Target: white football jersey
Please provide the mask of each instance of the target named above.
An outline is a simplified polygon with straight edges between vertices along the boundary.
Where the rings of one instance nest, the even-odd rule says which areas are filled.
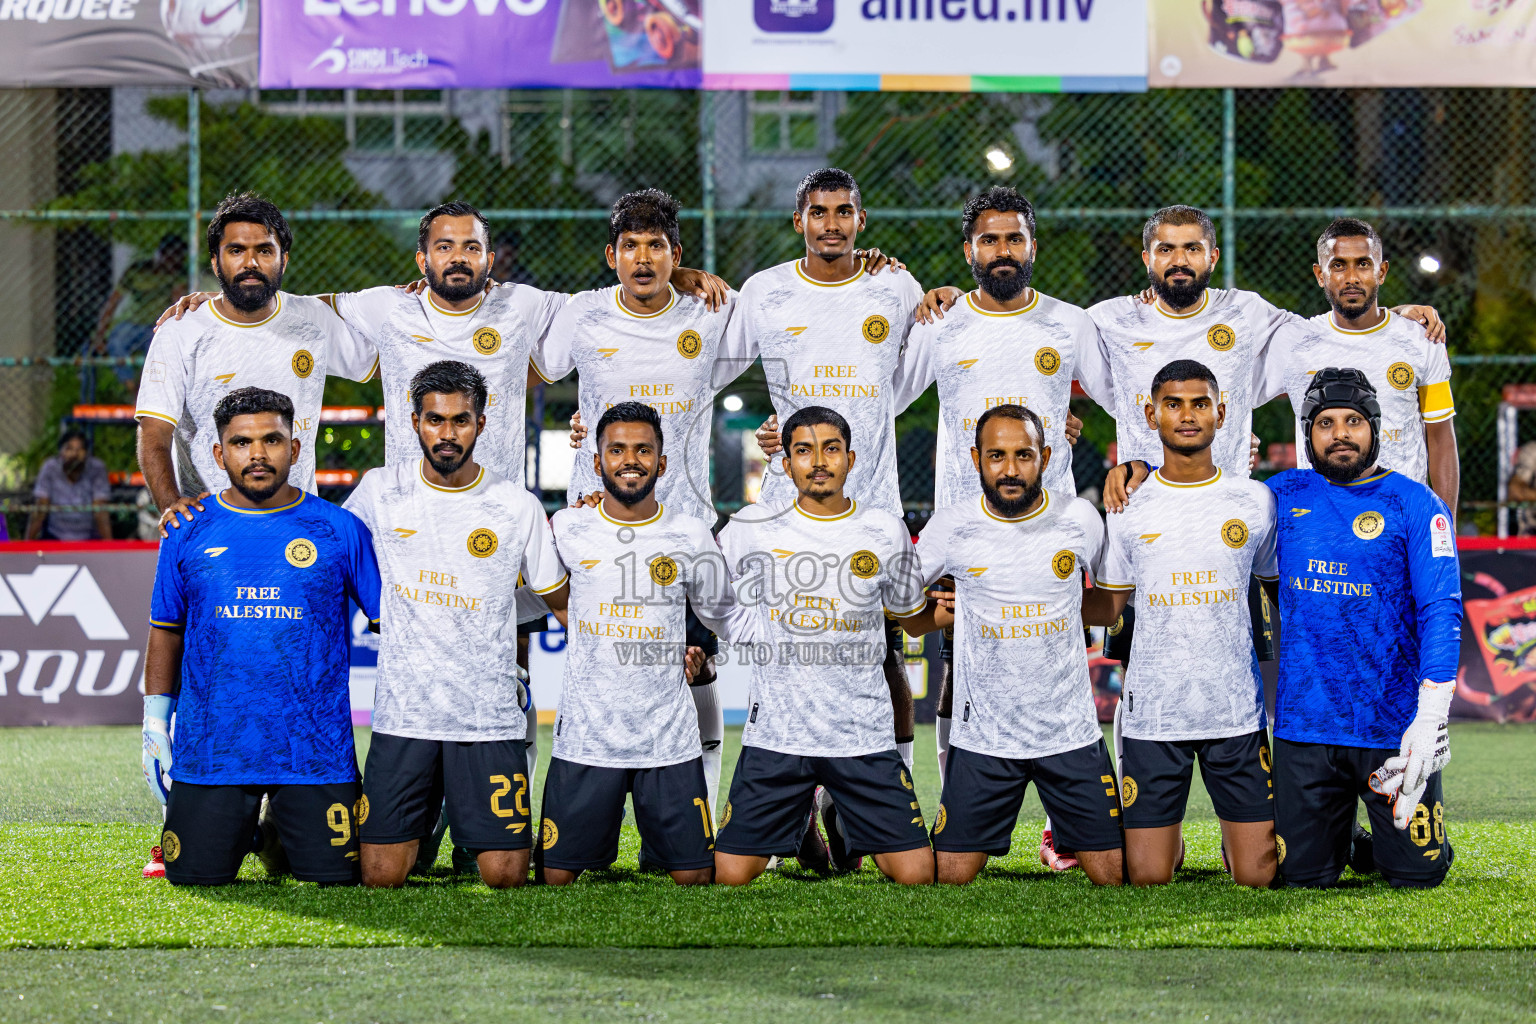
[[[755,642],[747,719],[742,744],[802,756],[856,756],[896,748],[890,698],[882,667],[886,652],[885,615],[906,616],[922,609],[925,600],[915,551],[901,519],[856,501],[840,516],[818,516],[804,512],[797,503],[782,513],[753,521],[758,505],[741,510],[720,533],[720,543],[736,583],[736,601],[751,613],[750,636]]]
[[[1328,366],[1361,369],[1376,389],[1381,411],[1380,464],[1428,485],[1428,456],[1423,424],[1447,420],[1456,414],[1450,387],[1451,370],[1445,346],[1430,342],[1420,324],[1386,310],[1386,318],[1373,329],[1348,330],[1338,327],[1331,313],[1288,324],[1278,331],[1267,355],[1259,404],[1287,394],[1296,416],[1296,461],[1298,468],[1311,468],[1306,440],[1301,430],[1300,417],[1311,375]]]
[[[756,354],[732,353],[723,339],[738,296],[733,292],[720,310],[712,312],[701,298],[672,292],[669,306],[646,317],[629,311],[621,303],[618,285],[577,294],[555,320],[537,367],[547,380],[559,379],[574,369],[579,373],[579,408],[588,433],[582,448],[576,453],[567,496],[570,504],[604,485],[593,468],[598,420],[607,408],[624,401],[637,401],[655,408],[661,420],[667,471],[656,481],[657,500],[678,513],[715,523],[710,471],[714,395],[750,366]]]
[[[420,460],[370,470],[343,505],[363,520],[371,532],[382,578],[381,633],[373,723],[375,731],[405,737],[458,742],[522,739],[526,726],[515,669],[518,613],[515,593],[521,582],[537,593],[552,593],[567,579],[542,507],[520,481],[510,481],[483,466],[475,483],[451,490],[426,482]]]
[[[530,355],[543,339],[568,296],[518,284],[498,286],[467,311],[453,312],[439,308],[429,289],[416,295],[390,286],[334,295],[335,310],[360,339],[376,348],[384,395],[386,465],[413,463],[423,455],[413,427],[409,382],[418,371],[435,361],[456,360],[475,366],[484,376],[489,390],[484,433],[476,441],[474,460],[507,479],[522,483],[526,480],[526,383]]]
[[[1277,580],[1275,496],[1264,484],[1218,470],[1215,477],[1200,484],[1171,484],[1157,471],[1139,488],[1124,512],[1108,517],[1107,549],[1098,585],[1114,590],[1135,589],[1135,625],[1123,689],[1123,734],[1131,738],[1168,741],[1222,738],[1246,734],[1264,727],[1263,686],[1253,642],[1248,600],[1251,576]]]
[[[1165,312],[1160,301],[1149,304],[1127,295],[1096,304],[1087,311],[1099,327],[1102,353],[1112,375],[1117,429],[1117,460],[1122,463],[1139,458],[1154,466],[1162,462],[1162,447],[1157,432],[1147,424],[1143,408],[1150,402],[1151,381],[1160,369],[1176,359],[1191,359],[1208,367],[1217,378],[1226,417],[1211,450],[1216,465],[1232,476],[1248,477],[1254,393],[1262,378],[1263,361],[1274,332],[1284,323],[1301,319],[1249,291],[1209,288],[1195,311],[1180,316]]]
[[[147,354],[137,398],[135,418],[154,417],[176,425],[173,458],[182,495],[215,494],[230,486],[228,475],[215,463],[211,447],[219,440],[212,420],[215,407],[231,391],[253,385],[289,396],[294,406],[293,434],[300,442],[299,457],[291,469],[290,482],[308,492],[315,493],[315,443],[327,374],[365,382],[373,376],[377,362],[373,352],[353,338],[326,303],[318,299],[278,292],[276,311],[258,324],[239,324],[220,315],[213,300],[156,330]]]
[[[683,763],[701,755],[697,713],[685,679],[686,609],[689,603],[702,623],[727,641],[732,635],[727,621],[734,607],[730,576],[708,523],[661,507],[653,518],[637,523],[613,521],[600,506],[561,509],[551,520],[560,557],[571,573],[569,621],[560,704],[555,725],[553,755],[569,762],[606,767],[643,768]]]
[[[1102,553],[1105,529],[1094,506],[1069,492],[1046,492],[1042,506],[1033,513],[1008,520],[995,514],[979,496],[936,511],[919,537],[917,551],[927,584],[948,573],[955,579],[956,601],[952,745],[992,756],[1018,759],[1047,757],[1095,743],[1102,737],[1092,696],[1081,611],[1084,571],[1092,575]]]
[[[856,460],[845,484],[845,494],[864,505],[900,517],[902,513],[894,423],[897,411],[895,377],[923,289],[905,270],[864,273],[831,285],[809,279],[797,259],[759,272],[745,283],[727,331],[726,349],[747,359],[760,356],[773,405],[781,426],[795,410],[811,406],[830,407],[849,422]],[[777,455],[769,463],[758,504],[768,508],[786,509],[797,495]]]
[[[900,407],[904,407],[937,379],[940,404],[934,506],[938,508],[981,497],[980,481],[971,457],[977,421],[987,409],[1007,403],[1029,407],[1041,417],[1052,456],[1044,481],[1046,489],[1075,494],[1072,472],[1072,451],[1064,432],[1074,378],[1081,381],[1086,394],[1108,410],[1113,408],[1112,389],[1099,347],[1097,327],[1081,308],[1037,292],[1031,304],[1015,312],[997,313],[980,308],[972,291],[946,313],[943,320],[914,326],[900,372]]]

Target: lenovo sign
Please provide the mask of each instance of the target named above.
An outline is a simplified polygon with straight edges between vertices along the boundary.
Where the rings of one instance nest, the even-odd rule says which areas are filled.
[[[142,660],[157,553],[155,544],[126,542],[109,544],[0,543],[0,725],[73,724],[126,724],[141,721]]]

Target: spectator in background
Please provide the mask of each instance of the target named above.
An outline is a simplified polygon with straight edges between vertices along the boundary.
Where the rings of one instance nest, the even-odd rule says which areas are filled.
[[[26,536],[28,540],[44,539],[74,541],[112,538],[107,510],[50,511],[50,505],[81,506],[103,505],[110,498],[110,485],[105,463],[89,454],[84,435],[77,430],[69,430],[60,440],[57,455],[47,460],[43,465],[33,491],[36,507],[30,514]]]
[[[521,233],[515,228],[506,228],[499,232],[493,241],[492,250],[495,255],[495,259],[490,276],[499,283],[523,284],[538,288],[537,279],[520,263]],[[609,277],[611,282],[611,271]]]
[[[1508,499],[1515,502],[1536,502],[1536,442],[1526,442],[1517,449],[1512,476],[1508,482]],[[1516,508],[1517,535],[1536,535],[1536,506]]]
[[[161,239],[152,257],[129,263],[103,307],[91,346],[92,352],[120,358],[143,354],[148,350],[157,318],[168,304],[173,304],[186,293],[187,273],[187,244],[185,238],[169,233]],[[118,378],[126,383],[133,381],[136,375],[131,367],[115,367]]]

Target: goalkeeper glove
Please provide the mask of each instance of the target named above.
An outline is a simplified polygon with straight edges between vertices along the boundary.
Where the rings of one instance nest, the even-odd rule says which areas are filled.
[[[146,695],[144,699],[143,742],[142,762],[144,777],[153,797],[163,806],[167,802],[169,786],[169,771],[172,766],[172,747],[170,739],[170,722],[176,706],[176,697],[169,695]]]
[[[1406,829],[1431,777],[1450,761],[1448,737],[1448,715],[1455,688],[1454,681],[1435,683],[1425,679],[1419,692],[1417,713],[1401,738],[1399,756],[1389,758],[1372,776],[1369,784],[1374,791],[1389,798],[1396,827]]]

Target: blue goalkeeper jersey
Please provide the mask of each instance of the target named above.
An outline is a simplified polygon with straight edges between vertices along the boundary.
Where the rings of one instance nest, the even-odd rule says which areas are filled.
[[[172,780],[206,785],[319,784],[354,781],[357,775],[349,702],[349,595],[371,620],[379,617],[380,579],[369,529],[355,515],[312,495],[303,494],[292,506],[263,511],[237,509],[218,497],[161,543],[151,608],[152,625],[184,629],[184,647],[173,737]]]
[[[1313,470],[1288,470],[1266,481],[1277,497],[1281,630],[1274,734],[1290,741],[1395,749],[1416,712],[1420,680],[1447,681],[1456,678],[1462,613],[1459,568],[1451,517],[1444,503],[1426,486],[1388,470],[1348,485],[1335,485]]]

